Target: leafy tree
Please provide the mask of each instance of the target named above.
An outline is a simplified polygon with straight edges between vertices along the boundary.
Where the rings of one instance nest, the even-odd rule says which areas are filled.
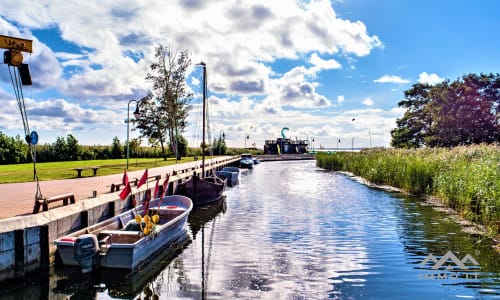
[[[57,137],[55,143],[53,144],[53,148],[54,156],[53,154],[54,159],[58,161],[62,161],[67,160],[66,155],[66,142],[64,138],[62,137]]]
[[[422,146],[439,147],[449,147],[467,144],[492,143],[500,141],[500,74],[469,74],[453,82],[445,81],[434,86],[419,83],[414,85],[409,90],[405,91],[405,99],[399,102],[399,106],[406,109],[404,116],[397,120],[397,127],[391,131],[392,138],[391,145],[395,147],[418,147]]]
[[[190,108],[189,104],[192,98],[192,94],[188,92],[185,80],[185,76],[188,68],[192,63],[186,50],[179,52],[170,48],[160,45],[156,50],[155,56],[156,60],[151,66],[151,72],[146,75],[146,79],[153,83],[153,91],[139,101],[139,106],[141,110],[141,117],[135,121],[142,137],[152,138],[159,141],[164,159],[167,160],[167,152],[165,148],[165,143],[171,146],[172,153],[175,148],[176,136],[184,130],[186,125],[186,120]]]
[[[66,140],[66,154],[67,160],[78,160],[79,156],[80,148],[78,141],[72,134],[68,134]]]
[[[118,137],[116,136],[115,136],[112,143],[112,149],[111,151],[112,157],[117,159],[122,158],[123,152],[121,143]]]
[[[213,144],[214,154],[217,155],[225,155],[227,150],[227,148],[224,137],[220,137],[213,140]]]
[[[186,138],[183,136],[179,134],[176,141],[178,145],[176,149],[175,143],[175,141],[173,145],[169,143],[169,147],[172,149],[172,153],[176,154],[174,153],[178,152],[178,154],[177,159],[181,159],[182,156],[186,157],[187,155],[188,142]]]

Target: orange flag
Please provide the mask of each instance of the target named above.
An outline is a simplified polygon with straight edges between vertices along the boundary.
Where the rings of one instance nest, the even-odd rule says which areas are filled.
[[[137,188],[141,188],[139,187],[141,186],[145,183],[146,183],[148,176],[148,169],[146,169],[137,185]]]
[[[119,195],[119,196],[121,200],[125,200],[127,197],[131,192],[131,188],[129,183],[127,182],[126,186],[125,187]]]

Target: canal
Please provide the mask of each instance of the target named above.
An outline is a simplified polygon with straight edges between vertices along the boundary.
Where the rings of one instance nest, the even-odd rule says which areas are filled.
[[[186,236],[176,244],[157,256],[142,269],[132,274],[102,271],[83,276],[73,268],[54,268],[48,276],[30,277],[23,286],[12,284],[0,286],[0,299],[288,299],[496,299],[500,298],[500,255],[493,251],[487,240],[464,233],[451,217],[414,198],[369,188],[346,176],[317,168],[314,161],[265,162],[255,166],[253,170],[240,173],[240,184],[227,189],[225,202],[193,211]]]

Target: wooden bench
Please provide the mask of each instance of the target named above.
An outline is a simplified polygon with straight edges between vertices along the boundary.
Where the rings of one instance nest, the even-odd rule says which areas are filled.
[[[91,166],[93,167],[82,167],[74,168],[72,169],[77,171],[77,177],[80,178],[82,177],[82,171],[86,169],[92,169],[93,171],[93,176],[96,176],[97,174],[97,170],[101,167],[95,166]]]
[[[60,201],[62,200],[64,206],[75,203],[75,198],[73,193],[66,193],[68,194],[64,194],[44,199],[37,199],[34,207],[33,214],[35,214],[39,212],[41,205],[43,211],[48,211],[48,204]]]

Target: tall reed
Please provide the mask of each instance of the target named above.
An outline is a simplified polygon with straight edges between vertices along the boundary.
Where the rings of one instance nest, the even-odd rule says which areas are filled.
[[[358,152],[339,152],[331,154],[317,153],[317,166],[325,169],[337,171],[347,171],[364,178],[374,183],[394,186],[416,195],[427,195],[436,196],[445,204],[457,210],[465,217],[472,221],[483,223],[497,233],[500,228],[500,145],[477,145],[457,147],[451,149],[441,148],[407,149],[387,149],[381,148],[369,149]]]

